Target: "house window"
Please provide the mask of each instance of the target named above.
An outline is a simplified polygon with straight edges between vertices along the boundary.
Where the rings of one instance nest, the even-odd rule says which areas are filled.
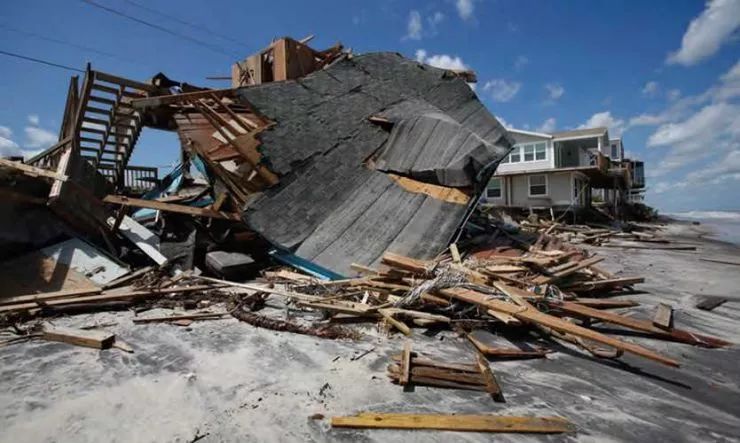
[[[514,147],[509,156],[510,158],[510,162],[513,163],[517,163],[521,161],[521,157],[520,148],[518,147]]]
[[[533,161],[534,159],[534,145],[525,145],[524,148],[524,161]]]
[[[618,146],[617,144],[613,144],[611,147],[611,158],[613,159],[617,159],[619,158],[618,151]]]
[[[544,143],[539,143],[535,145],[535,160],[546,160],[546,144]]]
[[[486,192],[486,197],[490,199],[496,199],[501,198],[502,193],[501,184],[501,178],[492,178],[489,183]]]
[[[532,175],[528,177],[529,183],[529,197],[538,196],[546,196],[548,192],[547,191],[547,175]]]

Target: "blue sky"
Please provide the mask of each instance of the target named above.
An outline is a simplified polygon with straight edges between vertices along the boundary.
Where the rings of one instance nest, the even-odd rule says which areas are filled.
[[[534,130],[564,130],[586,125],[607,125],[612,136],[622,134],[627,152],[645,161],[648,178],[648,202],[665,211],[740,209],[740,0],[688,1],[645,1],[575,0],[559,2],[534,0],[342,1],[320,2],[291,1],[183,0],[93,0],[97,3],[164,27],[190,39],[162,32],[76,0],[7,0],[0,5],[0,49],[83,69],[89,60],[96,69],[143,81],[160,71],[172,78],[203,86],[225,88],[229,82],[206,80],[206,76],[229,75],[230,64],[266,46],[272,38],[287,35],[298,38],[315,33],[313,47],[324,48],[340,41],[355,52],[393,51],[442,67],[465,67],[477,71],[476,91],[489,110],[511,127]],[[71,72],[0,55],[0,101],[0,154],[37,151],[55,142]],[[143,135],[131,163],[167,166],[176,159],[178,147],[175,135],[148,129]],[[137,5],[165,12],[169,19]],[[199,25],[193,29],[181,21]]]

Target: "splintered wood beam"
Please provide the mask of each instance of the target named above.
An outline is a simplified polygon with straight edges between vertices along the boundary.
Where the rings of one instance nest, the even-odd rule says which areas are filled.
[[[379,309],[378,313],[390,324],[405,335],[409,337],[412,333],[410,328],[404,323],[398,320],[393,317],[392,313],[384,309]]]
[[[237,221],[241,221],[241,215],[237,213],[230,213],[217,211],[207,208],[199,208],[190,206],[159,202],[157,201],[132,198],[119,195],[108,195],[102,200],[106,203],[116,204],[135,207],[146,208],[189,215]]]
[[[387,429],[417,429],[440,430],[475,432],[535,433],[550,434],[572,432],[576,429],[572,424],[563,418],[551,416],[545,417],[530,417],[483,415],[416,414],[394,413],[379,413],[365,412],[354,416],[332,417],[330,424],[334,427]]]
[[[501,387],[495,377],[486,358],[480,352],[476,352],[476,362],[480,371],[481,375],[486,387],[487,392],[489,393],[496,402],[505,402]]]
[[[591,340],[670,366],[679,367],[679,363],[675,360],[667,357],[636,344],[622,341],[574,324],[548,314],[543,313],[535,309],[529,308],[498,300],[492,299],[487,295],[466,289],[455,288],[438,291],[447,296],[491,309],[509,314],[524,322],[537,324],[548,327],[557,331],[571,334],[583,338]],[[598,310],[593,311],[602,312]]]
[[[56,327],[44,329],[42,339],[49,341],[53,341],[60,342],[99,349],[105,349],[111,347],[115,340],[115,335],[107,332],[94,330],[80,330],[68,328]]]
[[[401,365],[401,371],[399,382],[401,385],[405,385],[409,383],[410,379],[411,363],[412,365],[411,356],[411,341],[407,340],[404,345],[404,349],[402,354]]]
[[[40,302],[62,298],[76,296],[94,294],[98,294],[103,291],[99,288],[85,288],[81,289],[63,290],[36,294],[32,294],[16,296],[4,298],[0,298],[0,305],[10,305],[19,303]]]
[[[567,314],[591,318],[631,329],[656,335],[656,336],[673,340],[689,344],[713,348],[726,346],[732,344],[717,338],[675,328],[668,331],[655,327],[652,322],[633,318],[620,315],[610,312],[592,308],[571,302],[548,302],[551,308],[559,310]]]
[[[670,330],[672,326],[673,318],[673,308],[666,304],[660,303],[657,307],[655,315],[653,319],[653,325],[661,329],[666,330]]]
[[[463,189],[432,184],[423,182],[399,175],[388,173],[387,175],[398,185],[407,191],[412,193],[423,194],[438,200],[454,204],[465,205],[469,202],[471,197],[469,193],[465,192]]]
[[[12,161],[0,158],[0,166],[4,166],[15,169],[25,175],[33,177],[46,177],[58,181],[65,182],[69,179],[66,175],[44,169],[29,165],[20,162]]]

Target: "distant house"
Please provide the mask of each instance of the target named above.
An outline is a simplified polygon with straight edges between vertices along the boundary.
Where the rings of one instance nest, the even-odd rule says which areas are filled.
[[[588,206],[594,197],[607,202],[623,201],[626,197],[626,191],[631,187],[629,170],[625,168],[624,150],[621,139],[610,139],[607,128],[599,127],[552,133],[542,133],[512,129],[507,129],[515,142],[513,150],[501,162],[482,199],[483,203],[497,206],[539,209],[546,208],[567,209],[572,208],[576,209]]]

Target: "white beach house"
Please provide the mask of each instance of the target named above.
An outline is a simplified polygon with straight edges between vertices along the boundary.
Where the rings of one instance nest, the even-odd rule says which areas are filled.
[[[625,200],[631,187],[631,162],[624,158],[624,150],[621,139],[610,139],[607,128],[599,127],[552,133],[542,133],[512,129],[507,129],[515,141],[515,146],[508,156],[503,159],[490,182],[482,199],[482,203],[496,206],[539,209],[546,208],[568,209],[589,206],[593,197],[613,204]]]

